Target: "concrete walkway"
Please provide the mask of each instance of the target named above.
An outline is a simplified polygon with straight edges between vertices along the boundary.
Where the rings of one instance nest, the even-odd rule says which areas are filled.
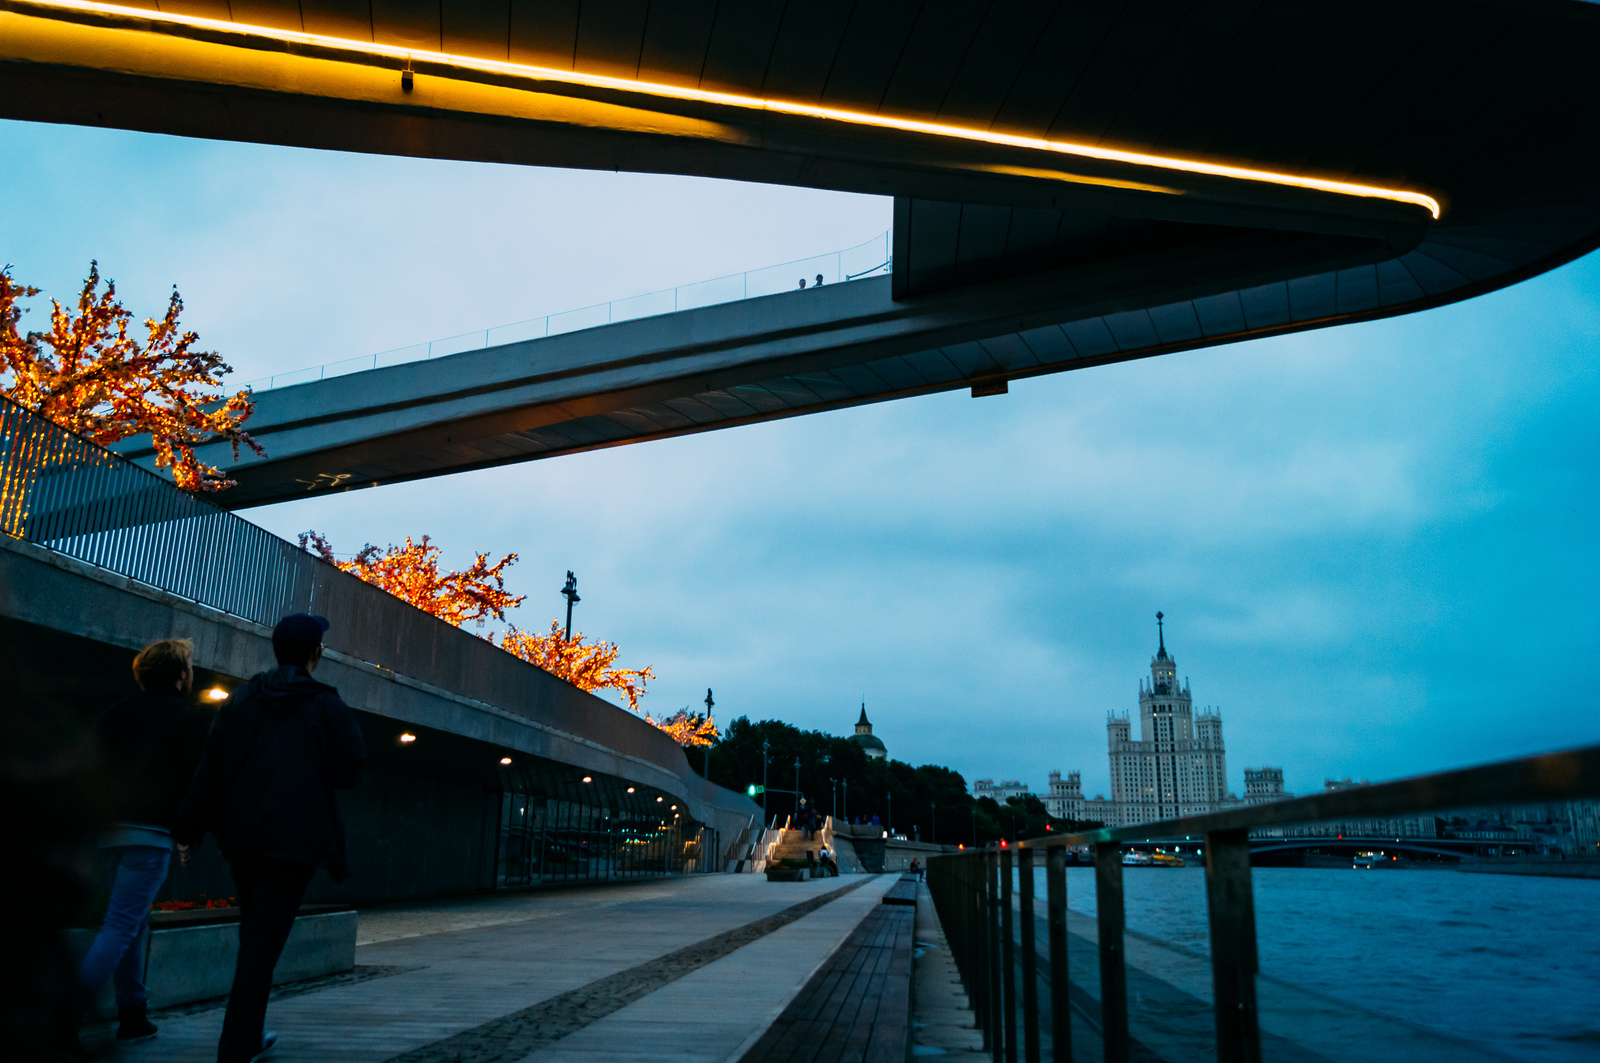
[[[522,1061],[660,1060],[724,1063],[741,1055],[899,877],[852,876],[801,883],[770,883],[756,875],[708,875],[669,880],[483,897],[363,912],[355,972],[281,990],[268,1011],[268,1028],[281,1034],[275,1060],[430,1063],[518,1063]],[[118,1060],[210,1063],[224,1015],[220,1001],[152,1015],[162,1032],[151,1042],[111,1050],[108,1025],[85,1036]]]

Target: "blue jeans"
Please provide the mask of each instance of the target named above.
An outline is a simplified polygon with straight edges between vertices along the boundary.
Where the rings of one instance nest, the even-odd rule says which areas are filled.
[[[143,1004],[147,998],[143,980],[143,950],[140,946],[152,904],[167,875],[171,854],[168,849],[146,846],[125,846],[102,849],[112,886],[108,906],[102,925],[79,970],[79,982],[89,993],[97,992],[107,979],[114,976],[116,1000],[119,1007]]]

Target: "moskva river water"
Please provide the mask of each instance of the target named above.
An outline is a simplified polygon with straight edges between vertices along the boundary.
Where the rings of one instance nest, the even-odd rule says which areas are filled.
[[[1253,872],[1263,999],[1263,1029],[1269,1028],[1269,998],[1286,1001],[1275,1022],[1280,1033],[1322,1057],[1339,1059],[1504,1058],[1550,1063],[1600,1060],[1600,880],[1464,873],[1451,870],[1374,870],[1259,868]],[[1156,975],[1210,1001],[1204,965],[1188,958],[1207,954],[1208,940],[1203,868],[1127,867],[1124,876],[1129,965],[1145,960]],[[1093,869],[1073,867],[1068,872],[1069,910],[1094,915]],[[1350,1005],[1349,1023],[1341,1031],[1329,1018]],[[1281,1036],[1267,1058],[1292,1056]],[[1045,887],[1041,871],[1036,872],[1041,916]],[[1297,1009],[1312,1019],[1284,1018]]]

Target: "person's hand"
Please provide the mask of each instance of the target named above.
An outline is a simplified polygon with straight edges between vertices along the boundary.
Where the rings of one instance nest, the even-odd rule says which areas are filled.
[[[189,866],[193,855],[193,850],[191,846],[183,843],[177,843],[176,848],[180,861],[181,866]]]

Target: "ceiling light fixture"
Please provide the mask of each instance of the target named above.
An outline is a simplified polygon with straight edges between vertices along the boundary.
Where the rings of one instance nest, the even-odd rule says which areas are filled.
[[[1136,166],[1407,203],[1427,209],[1436,220],[1442,214],[1438,200],[1418,192],[1105,147],[1097,145],[1026,136],[779,99],[773,99],[410,48],[85,0],[34,0],[31,6],[128,17],[148,23],[163,23],[201,28],[224,34],[327,47],[403,61],[408,69],[417,61],[456,68],[523,77],[531,81],[624,91],[665,99],[674,99],[823,120]]]
[[[409,744],[416,741],[416,735],[406,732],[399,735],[399,741],[403,744]]]

